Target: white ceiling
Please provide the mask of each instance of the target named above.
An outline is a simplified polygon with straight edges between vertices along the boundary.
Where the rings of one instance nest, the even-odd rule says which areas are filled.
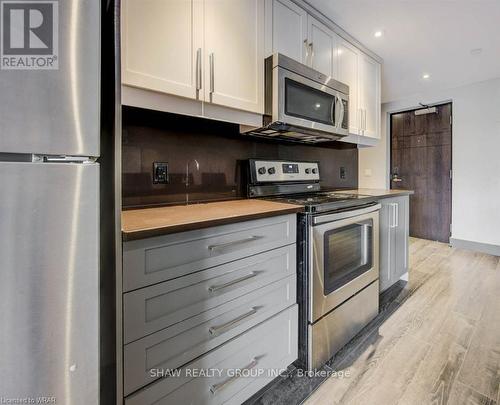
[[[394,101],[419,93],[437,89],[444,89],[497,77],[500,77],[500,0],[309,0],[308,2],[363,44],[384,59],[382,78],[382,94],[383,102]],[[380,38],[375,38],[373,33],[381,29],[385,34]],[[472,55],[470,50],[482,48],[480,55]],[[427,81],[421,77],[425,72],[431,75]]]

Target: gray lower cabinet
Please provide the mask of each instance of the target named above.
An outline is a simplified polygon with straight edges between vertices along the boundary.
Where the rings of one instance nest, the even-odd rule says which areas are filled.
[[[126,395],[154,381],[159,377],[150,371],[156,368],[167,369],[174,369],[183,365],[262,322],[296,303],[296,276],[292,275],[286,278],[267,285],[255,291],[183,321],[152,335],[126,345],[124,349],[124,387]]]
[[[192,231],[128,242],[123,244],[123,290],[128,291],[176,278],[208,268],[290,244],[296,243],[296,214],[290,214]]]
[[[382,206],[380,213],[380,291],[384,291],[399,280],[401,276],[408,272],[409,250],[409,196],[401,196],[381,199],[380,202]]]
[[[291,275],[296,275],[296,245],[289,245],[283,247],[175,279],[146,288],[124,294],[123,302],[124,306],[124,342],[128,343],[186,319],[197,315]]]
[[[298,310],[296,304],[196,360],[182,368],[178,369],[179,376],[164,378],[133,394],[125,400],[125,405],[161,405],[182,404],[199,405],[240,404],[279,375],[285,368],[297,358]],[[207,373],[202,377],[200,373]]]
[[[296,297],[296,215],[283,215],[274,217],[128,242],[123,246],[123,386],[126,405],[173,404],[178,403],[203,404],[242,403],[277,376],[280,372],[297,359],[298,343],[298,327]],[[209,372],[216,374],[208,376],[196,376]],[[241,377],[237,373],[250,374]]]

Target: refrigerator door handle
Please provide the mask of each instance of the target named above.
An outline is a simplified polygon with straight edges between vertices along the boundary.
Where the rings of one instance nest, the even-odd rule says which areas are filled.
[[[32,162],[35,163],[87,163],[91,164],[96,162],[97,158],[86,156],[80,156],[58,155],[40,155],[34,154],[32,157]]]

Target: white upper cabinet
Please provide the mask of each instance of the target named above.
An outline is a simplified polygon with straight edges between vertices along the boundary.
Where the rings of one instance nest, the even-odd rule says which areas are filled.
[[[380,63],[379,63],[345,40],[339,38],[338,47],[338,80],[348,85],[350,90],[349,97],[349,133],[363,137],[380,138],[381,91]]]
[[[197,63],[201,64],[203,37],[203,6],[202,2],[195,0],[122,0],[122,82],[127,85],[181,96],[196,99],[199,95],[197,89]],[[192,23],[196,18],[197,24]]]
[[[289,0],[266,0],[266,56],[276,53],[281,53],[299,62],[306,63],[307,56],[307,12]]]
[[[341,36],[342,32],[323,18],[308,13],[309,6],[290,0],[122,0],[121,12],[122,52],[122,82],[126,87],[129,105],[149,107],[160,106],[163,111],[184,111],[188,114],[199,115],[259,126],[264,112],[264,59],[274,53],[280,53],[309,66],[348,85],[350,89],[349,114],[349,131],[353,136],[346,138],[345,142],[352,142],[356,139],[380,138],[381,70],[380,64]],[[182,96],[182,100],[164,95]]]
[[[122,0],[122,84],[212,103],[249,112],[262,114],[264,109],[264,9],[264,0]]]
[[[309,66],[322,73],[337,79],[338,68],[337,63],[337,48],[338,36],[329,28],[317,20],[313,17],[309,15],[308,18],[308,41],[309,59],[307,62]]]
[[[280,53],[305,64],[329,76],[336,77],[337,73],[337,35],[328,27],[310,15],[306,11],[290,0],[266,0],[266,56],[276,53]]]
[[[359,63],[359,72],[360,106],[363,116],[362,135],[375,138],[380,138],[381,95],[380,82],[381,84],[381,71],[380,64],[371,58],[360,52]]]
[[[205,72],[204,76],[205,88],[205,101],[216,104],[262,114],[264,109],[264,0],[205,0],[205,22],[204,27],[205,49]]]
[[[358,67],[358,49],[346,41],[340,38],[338,44],[338,80],[348,85],[349,87],[349,132],[353,134],[359,135],[361,126],[359,100],[359,91],[358,84],[359,80]]]

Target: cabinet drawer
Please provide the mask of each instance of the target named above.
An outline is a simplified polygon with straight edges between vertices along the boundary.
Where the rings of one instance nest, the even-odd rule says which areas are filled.
[[[123,260],[123,275],[124,291],[128,291],[182,276],[279,247],[294,243],[296,239],[296,214],[286,215],[192,231],[124,243]]]
[[[194,316],[279,280],[296,273],[296,244],[287,246],[199,272],[170,281],[124,294],[124,340],[126,344],[174,324]]]
[[[178,370],[181,375],[174,377],[167,377],[160,380],[128,397],[125,401],[125,405],[172,404],[183,403],[193,405],[240,404],[266,385],[278,375],[279,371],[284,369],[297,359],[298,337],[297,304],[230,341],[195,361]],[[201,373],[202,371],[210,375],[196,378],[194,373]],[[239,377],[235,375],[235,370],[241,370]]]
[[[296,277],[293,275],[265,287],[179,323],[152,335],[126,345],[124,351],[124,383],[126,395],[154,381],[157,377],[151,375],[151,369],[175,369],[213,349],[232,338],[291,306],[296,303]]]

